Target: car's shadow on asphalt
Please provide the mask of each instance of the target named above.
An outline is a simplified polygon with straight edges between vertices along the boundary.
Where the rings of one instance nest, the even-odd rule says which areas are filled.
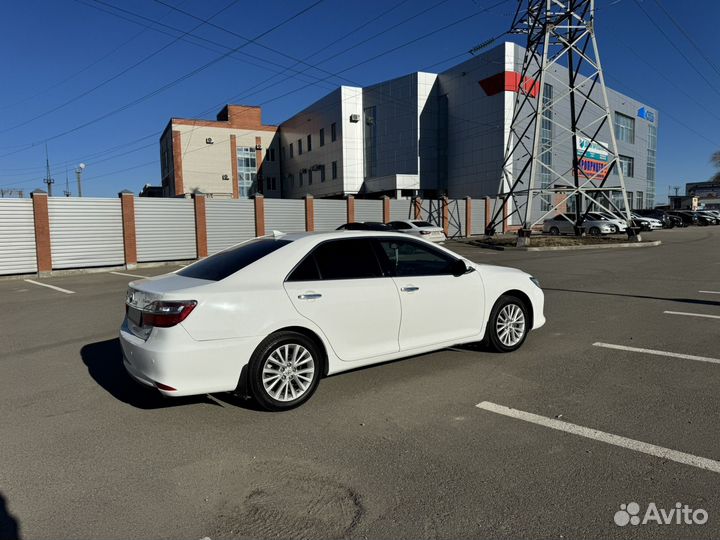
[[[91,377],[110,394],[118,400],[140,409],[155,409],[195,404],[208,404],[220,406],[217,402],[204,395],[171,398],[162,396],[159,392],[151,388],[146,387],[132,379],[125,369],[122,362],[122,354],[119,339],[117,338],[84,345],[80,352],[83,361],[86,366]]]

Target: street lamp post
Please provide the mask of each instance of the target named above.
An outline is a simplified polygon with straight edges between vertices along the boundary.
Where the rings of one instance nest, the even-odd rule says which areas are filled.
[[[81,180],[82,174],[86,166],[84,163],[80,163],[75,170],[76,177],[77,179],[78,197],[82,197],[82,187]]]

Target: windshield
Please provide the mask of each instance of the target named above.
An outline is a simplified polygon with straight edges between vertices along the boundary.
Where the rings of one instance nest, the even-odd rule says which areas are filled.
[[[417,227],[434,227],[434,225],[426,221],[413,221],[412,223]]]

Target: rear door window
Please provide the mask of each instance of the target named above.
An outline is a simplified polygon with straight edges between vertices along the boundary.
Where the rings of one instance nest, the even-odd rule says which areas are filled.
[[[262,238],[247,242],[220,252],[188,266],[176,273],[180,276],[214,281],[219,281],[290,243],[290,240],[266,238]]]
[[[365,279],[382,277],[381,267],[370,240],[366,238],[336,240],[325,242],[317,246],[288,276],[287,281],[343,280],[354,279]]]
[[[430,246],[409,240],[383,238],[376,240],[381,248],[380,253],[391,274],[396,277],[429,276],[452,274],[452,265],[456,259],[445,253]]]

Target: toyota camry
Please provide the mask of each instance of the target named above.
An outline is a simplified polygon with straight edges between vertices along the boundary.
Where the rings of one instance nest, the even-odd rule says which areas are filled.
[[[441,349],[453,345],[482,341],[495,350],[508,353],[521,347],[529,331],[544,325],[544,296],[537,280],[520,270],[474,263],[441,246],[394,232],[346,231],[325,233],[272,234],[237,245],[169,274],[130,283],[126,299],[126,316],[119,331],[125,366],[132,377],[169,397],[230,391],[251,397],[266,410],[283,410],[298,406],[311,397],[322,377],[359,367]]]

